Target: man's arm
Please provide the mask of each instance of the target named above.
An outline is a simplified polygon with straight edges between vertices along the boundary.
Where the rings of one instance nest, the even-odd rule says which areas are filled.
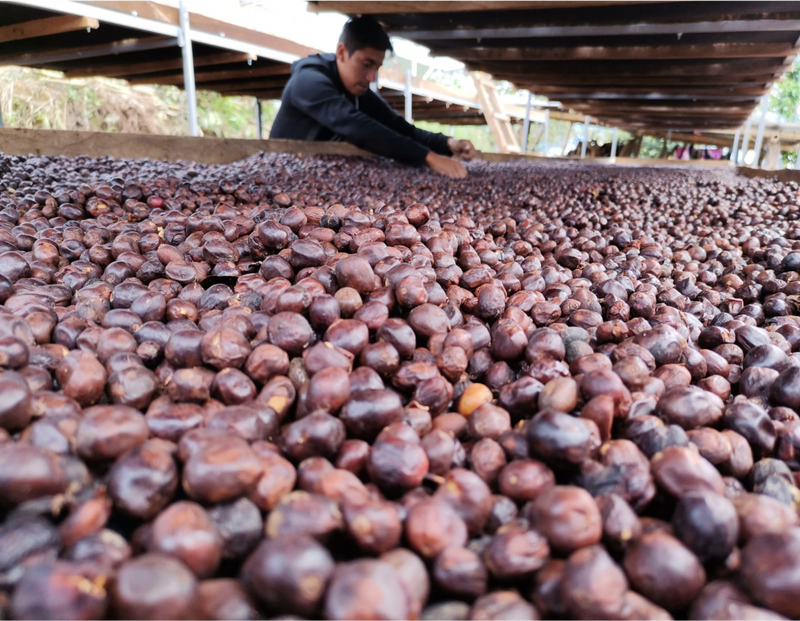
[[[295,76],[288,103],[354,145],[376,154],[417,165],[424,165],[430,148],[418,143],[412,138],[401,134],[356,108],[335,86],[322,72],[310,68],[302,71]]]
[[[430,132],[416,127],[408,122],[391,108],[381,97],[372,91],[369,91],[360,97],[361,108],[368,114],[401,135],[408,136],[416,142],[425,146],[436,153],[447,156],[454,155],[448,145],[448,137],[440,133]]]

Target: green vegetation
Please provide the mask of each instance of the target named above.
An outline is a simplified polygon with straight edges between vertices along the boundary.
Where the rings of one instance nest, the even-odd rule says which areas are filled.
[[[35,129],[62,129],[124,133],[146,133],[176,135],[188,134],[185,93],[175,86],[129,86],[125,81],[102,78],[95,78],[65,81],[58,72],[12,67],[0,69],[0,108],[5,126]],[[217,93],[198,90],[198,121],[203,135],[233,138],[256,138],[255,100],[251,97],[224,97]],[[262,119],[266,136],[277,112],[278,102],[263,102]]]
[[[775,84],[770,94],[769,105],[769,110],[777,115],[779,121],[790,123],[800,123],[800,66],[796,62],[790,71],[785,74],[783,80]],[[784,166],[791,164],[796,166],[798,152],[784,152],[782,155]]]

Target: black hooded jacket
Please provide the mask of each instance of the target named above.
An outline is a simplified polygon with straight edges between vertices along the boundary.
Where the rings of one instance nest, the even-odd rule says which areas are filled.
[[[421,130],[408,123],[375,93],[369,90],[357,98],[347,92],[339,76],[335,54],[317,54],[295,62],[289,79],[282,94],[282,102],[270,134],[270,139],[289,139],[311,141],[345,141],[370,152],[414,165],[423,165],[429,151],[450,156],[446,135]]]

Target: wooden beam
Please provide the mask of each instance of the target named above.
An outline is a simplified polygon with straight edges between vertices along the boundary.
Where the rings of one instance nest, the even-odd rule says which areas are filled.
[[[578,37],[607,37],[722,33],[757,32],[787,32],[800,30],[800,19],[793,15],[787,19],[737,19],[718,21],[663,22],[607,24],[591,23],[575,25],[552,25],[509,27],[418,29],[414,30],[402,29],[391,29],[388,34],[400,36],[416,41],[469,40]]]
[[[65,78],[79,78],[99,75],[106,77],[135,76],[146,74],[182,69],[183,59],[179,56],[173,59],[135,63],[111,64],[80,68],[66,71]],[[257,56],[253,54],[234,52],[225,52],[225,53],[200,56],[194,56],[194,66],[198,67],[252,61],[257,60]]]
[[[254,67],[238,70],[226,70],[202,72],[195,73],[195,83],[233,80],[251,77],[263,77],[288,76],[291,72],[291,64],[276,64],[262,67]],[[183,73],[177,73],[173,75],[133,77],[128,81],[132,84],[147,84],[154,83],[172,85],[183,85]]]
[[[259,80],[247,82],[228,81],[212,82],[205,82],[197,85],[198,90],[204,90],[225,93],[234,91],[253,90],[258,90],[283,89],[286,81],[279,78],[275,78],[268,80]]]
[[[300,58],[321,52],[320,50],[303,45],[291,40],[249,28],[218,20],[199,13],[191,13],[190,18],[191,29],[217,35],[223,34],[225,38],[261,46],[282,52],[295,55]]]
[[[278,100],[282,97],[283,88],[278,88],[274,89],[245,89],[220,93],[224,96],[245,96],[256,97],[265,100]]]
[[[59,15],[52,17],[44,18],[0,27],[0,43],[22,40],[47,36],[82,30],[99,28],[99,20],[92,18],[69,15]]]
[[[635,46],[590,46],[568,47],[474,47],[440,48],[445,55],[463,61],[516,61],[631,60],[713,59],[773,57],[785,57],[793,53],[794,47],[792,43],[714,43],[710,44]]]
[[[740,76],[782,73],[785,69],[781,59],[736,59],[727,61],[681,61],[633,60],[611,61],[579,61],[549,62],[545,61],[515,62],[490,61],[484,62],[467,62],[468,69],[482,71],[496,76],[500,74],[536,77],[557,77],[565,75],[585,77],[602,76],[615,78],[670,77]]]
[[[649,4],[663,2],[667,0],[647,0],[635,2],[622,0],[530,1],[511,1],[507,0],[454,2],[446,1],[420,1],[386,0],[379,2],[364,2],[348,0],[320,0],[308,2],[308,10],[315,13],[330,12],[338,12],[350,15],[355,14],[380,14],[384,15],[408,13],[441,13],[509,10],[529,10],[612,6],[626,4]]]
[[[570,106],[574,100],[583,102],[598,101],[608,102],[612,101],[641,102],[698,102],[705,101],[723,102],[727,101],[734,102],[756,102],[761,96],[749,96],[725,94],[705,95],[694,93],[681,94],[675,93],[651,93],[642,94],[593,92],[591,93],[564,93],[552,98],[565,102],[569,102]]]
[[[135,13],[138,17],[175,25],[179,25],[179,20],[178,9],[161,3],[144,0],[80,0],[84,3],[130,14]]]
[[[739,111],[744,112],[751,111],[755,106],[755,102],[744,102],[728,104],[721,104],[717,102],[667,101],[663,102],[645,101],[585,100],[587,101],[570,102],[568,107],[578,109],[592,108],[600,110],[605,109],[622,109],[639,110],[660,112],[665,111],[687,111],[698,110],[721,111]]]
[[[551,99],[559,99],[567,96],[574,97],[580,96],[589,98],[607,95],[613,95],[619,97],[626,95],[634,96],[641,95],[661,95],[668,97],[683,95],[687,97],[700,96],[746,96],[759,97],[769,92],[768,88],[754,87],[739,88],[735,87],[705,88],[705,85],[688,84],[688,85],[677,86],[631,87],[616,87],[612,88],[573,86],[569,85],[557,86],[540,85],[535,88],[538,95],[549,95]]]
[[[569,75],[532,76],[516,73],[496,72],[492,74],[495,79],[507,80],[514,83],[518,88],[536,88],[540,85],[545,86],[563,85],[593,87],[599,86],[648,88],[655,86],[684,86],[695,85],[708,86],[712,85],[727,88],[732,88],[770,84],[776,80],[774,73],[765,73],[757,75],[740,77],[724,75],[669,77],[671,76],[657,76],[653,77],[649,75],[617,77],[607,75],[603,76]]]
[[[177,45],[177,39],[163,36],[152,36],[154,37],[130,38],[114,42],[94,45],[46,50],[4,57],[0,56],[0,66],[16,65],[21,66],[41,66],[56,63],[117,55],[171,47]]]
[[[646,108],[640,108],[632,106],[606,107],[588,106],[575,106],[572,110],[592,115],[609,115],[630,114],[633,118],[638,115],[676,118],[711,117],[747,117],[753,109],[737,109],[729,110],[719,107],[709,107],[692,109]]]

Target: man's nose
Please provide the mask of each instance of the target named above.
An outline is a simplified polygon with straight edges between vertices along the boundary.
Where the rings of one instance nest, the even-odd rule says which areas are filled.
[[[369,69],[367,73],[367,78],[370,83],[378,81],[377,80],[377,76],[378,70],[376,69]]]

